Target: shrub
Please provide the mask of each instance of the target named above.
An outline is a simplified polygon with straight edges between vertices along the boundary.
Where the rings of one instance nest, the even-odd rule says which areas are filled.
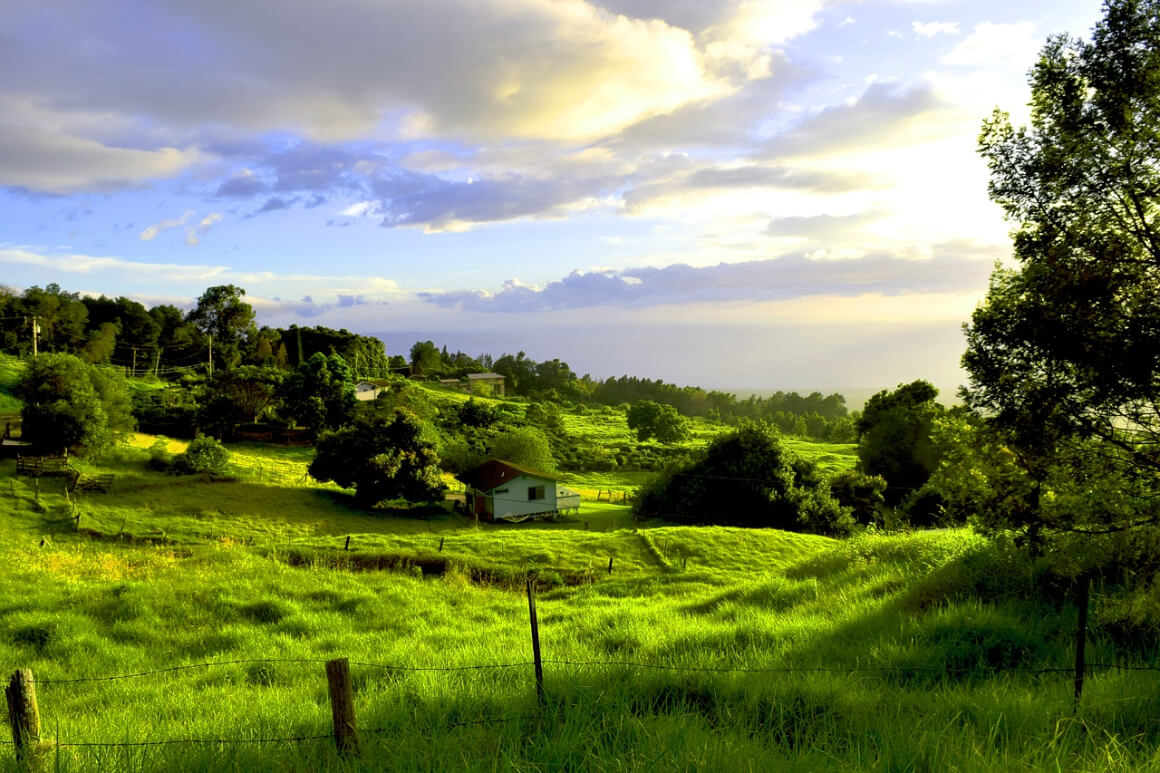
[[[212,437],[204,436],[199,436],[192,441],[183,453],[173,459],[173,471],[178,474],[220,474],[224,472],[229,459],[229,452],[221,443]]]

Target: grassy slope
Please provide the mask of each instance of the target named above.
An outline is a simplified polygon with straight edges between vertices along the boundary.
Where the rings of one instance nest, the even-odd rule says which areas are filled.
[[[14,357],[0,354],[0,414],[20,412],[23,403],[13,395],[14,387],[19,380],[25,369],[25,363]]]
[[[360,726],[385,730],[366,738],[366,768],[677,769],[1142,769],[1158,763],[1153,708],[1160,692],[1153,674],[1091,674],[1078,720],[1072,719],[1067,675],[1021,676],[1008,669],[1067,668],[1074,609],[1030,603],[1002,591],[986,602],[948,597],[942,589],[995,581],[981,539],[959,532],[859,539],[849,542],[769,531],[675,527],[609,530],[477,526],[444,514],[422,519],[369,515],[347,507],[335,489],[252,480],[235,483],[185,483],[143,472],[141,452],[128,451],[96,468],[119,472],[113,493],[81,498],[82,525],[99,533],[148,535],[162,529],[178,544],[150,546],[98,541],[70,531],[68,502],[46,479],[37,505],[30,480],[11,478],[12,462],[0,463],[0,594],[0,659],[50,680],[251,658],[323,659],[343,655],[353,660]],[[117,681],[42,684],[38,688],[46,735],[66,742],[182,738],[252,738],[326,734],[329,720],[321,663],[278,662],[223,665]],[[64,770],[309,770],[334,763],[329,743],[119,749],[64,748],[56,760]],[[550,710],[536,716],[529,667],[445,673],[375,670],[360,662],[414,666],[461,666],[528,661],[526,602],[518,589],[471,581],[472,567],[587,573],[589,583],[545,592],[539,605],[544,656],[552,661],[641,662],[706,669],[722,667],[836,669],[831,671],[732,673],[546,664]],[[453,565],[445,575],[423,579],[406,572],[351,572],[327,568],[348,532],[359,554],[436,555],[439,537]],[[295,453],[253,449],[243,455],[293,465]],[[1116,660],[1110,645],[1096,638],[1088,654],[1091,662]],[[291,549],[316,558],[302,567],[286,564]],[[514,717],[503,723],[453,724]]]

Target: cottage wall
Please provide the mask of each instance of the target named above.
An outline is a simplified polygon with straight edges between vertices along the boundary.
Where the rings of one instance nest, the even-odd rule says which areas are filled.
[[[489,510],[493,519],[509,515],[532,515],[557,511],[557,483],[553,480],[527,475],[521,475],[501,485],[489,493],[490,505]],[[542,487],[544,495],[542,499],[529,500],[529,488]]]

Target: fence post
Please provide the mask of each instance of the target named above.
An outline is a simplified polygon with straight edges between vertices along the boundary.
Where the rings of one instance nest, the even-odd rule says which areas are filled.
[[[441,537],[440,540],[438,550],[441,553],[443,550],[445,537]]]
[[[613,558],[614,557],[610,556],[608,566],[608,574],[612,574],[613,568]]]
[[[1088,611],[1090,595],[1090,575],[1087,571],[1078,578],[1080,583],[1076,591],[1076,602],[1078,609],[1078,615],[1076,635],[1076,647],[1074,689],[1074,710],[1078,711],[1083,688],[1085,671],[1085,654],[1088,619]]]
[[[40,721],[32,671],[28,669],[19,669],[13,673],[6,691],[7,706],[15,753],[18,763],[26,760],[31,750],[40,741]]]
[[[528,579],[526,587],[528,600],[532,643],[536,684],[537,698],[539,703],[542,707],[545,702],[543,683],[543,675],[538,628],[538,621],[535,600],[534,579]]]
[[[350,543],[351,539],[350,535],[348,535],[345,542],[344,551],[349,551]]]
[[[334,737],[339,756],[350,756],[359,754],[359,749],[348,658],[340,658],[326,662],[325,666],[332,712]]]

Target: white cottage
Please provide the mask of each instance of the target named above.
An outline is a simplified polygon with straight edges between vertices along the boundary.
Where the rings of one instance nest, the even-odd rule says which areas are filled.
[[[560,485],[558,478],[552,475],[531,470],[497,459],[491,459],[479,466],[458,476],[457,480],[465,484],[467,509],[476,519],[489,521],[502,520],[521,522],[529,519],[552,518],[565,513],[579,513],[580,495]]]

